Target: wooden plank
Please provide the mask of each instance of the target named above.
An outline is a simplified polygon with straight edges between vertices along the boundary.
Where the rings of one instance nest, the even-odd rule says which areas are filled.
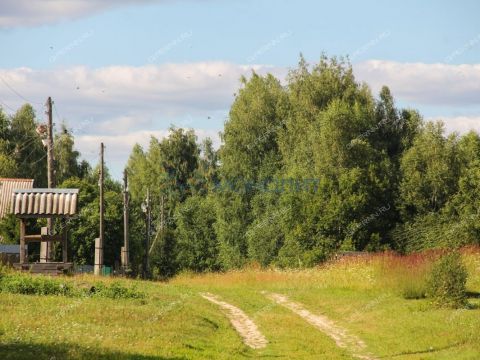
[[[25,235],[24,238],[26,242],[60,242],[63,240],[62,235]]]

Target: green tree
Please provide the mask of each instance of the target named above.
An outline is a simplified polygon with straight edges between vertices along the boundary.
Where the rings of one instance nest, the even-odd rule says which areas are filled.
[[[43,145],[40,137],[36,132],[37,125],[34,111],[31,105],[25,104],[12,116],[10,133],[12,148],[10,152],[16,163],[16,172],[15,176],[22,178],[33,178],[36,187],[46,187],[47,177],[47,171],[46,160],[47,154],[46,149]]]
[[[184,203],[177,207],[175,214],[175,221],[177,225],[176,232],[177,245],[178,249],[177,253],[178,265],[181,268],[187,269],[198,272],[219,270],[220,266],[218,256],[218,245],[214,228],[214,224],[216,220],[215,201],[212,197],[204,197],[196,195],[188,198]]]
[[[405,152],[401,160],[402,179],[400,186],[401,210],[404,217],[410,220],[413,216],[439,211],[456,191],[458,186],[460,162],[458,148],[458,137],[454,134],[445,139],[443,123],[426,123],[422,130],[415,138],[412,147]]]
[[[198,172],[199,162],[199,149],[194,132],[190,130],[177,129],[172,127],[168,136],[160,141],[152,136],[147,152],[138,145],[134,147],[127,166],[129,175],[131,192],[133,201],[139,204],[145,199],[147,188],[150,192],[153,223],[153,233],[150,263],[153,271],[161,277],[170,276],[174,274],[177,268],[176,261],[176,240],[174,235],[176,226],[175,221],[162,223],[162,219],[173,219],[176,208],[189,196],[194,192],[195,178]]]
[[[74,149],[74,137],[68,130],[64,124],[62,124],[60,133],[56,134],[54,142],[55,173],[57,182],[60,183],[66,179],[72,177],[77,177],[82,178],[88,173],[89,167],[88,163],[83,162],[79,164],[79,159],[80,153]]]
[[[68,221],[70,250],[73,261],[79,264],[93,264],[94,258],[94,241],[99,235],[99,191],[97,177],[97,171],[93,170],[92,174],[87,178],[81,179],[73,177],[65,180],[59,187],[62,188],[76,188],[80,189],[77,208],[78,214]],[[121,191],[121,187],[119,183],[111,179],[106,170],[104,199],[105,203],[104,234],[104,263],[109,266],[114,266],[120,259],[120,250],[123,243],[123,205]],[[57,227],[63,226],[61,223],[57,223]]]

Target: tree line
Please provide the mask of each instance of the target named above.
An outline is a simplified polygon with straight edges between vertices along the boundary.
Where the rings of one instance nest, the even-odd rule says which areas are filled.
[[[131,250],[133,271],[141,272],[145,223],[140,209],[148,188],[151,195],[153,220],[149,271],[153,277],[169,277],[180,271],[215,271],[241,267],[252,262],[265,266],[294,267],[312,266],[326,260],[335,252],[348,250],[369,251],[395,250],[403,253],[436,247],[453,247],[479,243],[480,155],[480,136],[473,131],[464,135],[446,134],[442,122],[425,122],[416,110],[397,108],[392,94],[386,85],[375,97],[367,84],[356,81],[350,63],[343,59],[322,56],[317,64],[310,65],[302,58],[283,83],[272,75],[243,77],[221,134],[222,145],[217,151],[209,138],[200,143],[193,130],[172,127],[167,137],[160,139],[153,137],[145,149],[138,145],[133,148],[127,164],[131,197]],[[55,155],[59,187],[80,187],[80,215],[73,220],[70,229],[73,259],[79,263],[93,263],[93,239],[98,235],[98,197],[97,172],[74,151],[74,136],[63,127],[56,139]],[[46,182],[46,161],[39,161],[46,152],[33,136],[36,124],[32,108],[26,104],[13,116],[0,115],[0,176],[34,177],[38,186]],[[118,260],[123,235],[121,184],[107,176],[106,207],[105,263],[110,264]],[[10,218],[0,223],[0,231],[5,239],[15,239]],[[34,146],[22,147],[29,140]]]

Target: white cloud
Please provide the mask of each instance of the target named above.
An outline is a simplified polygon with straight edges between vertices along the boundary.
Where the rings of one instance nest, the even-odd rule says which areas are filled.
[[[174,116],[195,112],[223,110],[228,108],[239,85],[239,77],[251,74],[252,69],[262,74],[269,72],[282,76],[282,69],[261,65],[246,66],[223,62],[199,62],[201,63],[179,64],[147,65],[138,67],[128,66],[111,66],[94,69],[80,66],[63,69],[45,70],[34,70],[30,68],[5,69],[0,71],[0,79],[5,84],[0,83],[0,98],[13,108],[25,102],[10,90],[7,85],[13,88],[25,98],[34,103],[42,104],[48,94],[63,108],[68,110],[68,116],[99,116],[107,114],[111,117],[124,116],[136,111],[147,112],[159,112],[163,115]]]
[[[4,109],[10,113],[25,103],[25,99],[34,104],[39,119],[44,118],[44,104],[47,96],[51,95],[55,103],[54,120],[58,123],[61,118],[66,118],[75,135],[78,148],[87,159],[96,161],[99,143],[103,140],[108,148],[106,158],[114,164],[113,172],[117,173],[136,142],[147,145],[151,134],[163,137],[171,123],[181,127],[193,127],[200,139],[210,135],[218,148],[220,143],[218,132],[222,127],[225,115],[234,99],[233,95],[240,86],[239,78],[243,75],[250,76],[252,69],[261,74],[271,72],[283,78],[284,69],[260,65],[240,65],[224,62],[202,62],[204,63],[180,64],[148,65],[139,67],[125,66],[112,66],[94,69],[80,66],[68,68],[48,70],[35,70],[30,68],[0,69],[0,100],[10,107]]]
[[[461,134],[464,134],[472,130],[476,131],[476,132],[480,133],[480,116],[464,116],[448,117],[441,116],[437,117],[433,117],[425,119],[428,121],[435,121],[440,120],[444,122],[445,126],[446,132],[449,133],[457,132]]]
[[[96,159],[99,142],[104,141],[107,146],[107,156],[120,170],[134,143],[147,144],[151,134],[160,137],[164,136],[171,123],[181,127],[193,127],[199,137],[212,136],[218,146],[219,141],[217,132],[221,130],[225,116],[240,85],[239,78],[243,75],[249,76],[252,69],[261,74],[271,72],[280,79],[285,79],[287,68],[259,65],[242,65],[218,61],[193,63],[135,66],[111,66],[99,68],[91,68],[80,66],[47,70],[39,70],[28,68],[0,69],[0,104],[9,112],[20,107],[26,101],[17,94],[33,103],[39,118],[43,118],[45,99],[50,95],[56,103],[55,121],[65,117],[75,133],[79,149],[88,159]],[[448,131],[466,132],[471,128],[480,131],[480,117],[471,111],[480,98],[480,65],[408,64],[385,61],[368,61],[354,66],[357,78],[368,82],[376,93],[383,84],[388,85],[396,98],[420,108],[424,105],[445,106],[450,114],[454,108],[457,114],[461,114],[466,105],[471,105],[470,110],[463,113],[470,116],[437,117],[445,121]]]
[[[113,159],[125,159],[130,153],[135,144],[139,144],[146,149],[148,147],[151,137],[153,136],[159,139],[162,139],[168,135],[168,130],[142,130],[119,135],[80,135],[75,137],[76,144],[85,156],[92,154],[98,154],[99,145],[102,141],[108,150],[109,157]],[[217,130],[194,129],[199,141],[200,142],[207,137],[211,138],[214,146],[218,148],[220,144],[220,139]]]
[[[394,96],[415,104],[452,105],[478,105],[480,97],[480,64],[472,64],[452,65],[448,64],[404,63],[390,61],[373,60],[353,65],[357,79],[367,82],[376,93],[385,84],[392,90]]]
[[[0,3],[0,27],[4,27],[35,26],[54,23],[65,20],[73,19],[93,14],[107,9],[116,6],[131,4],[154,2],[156,0],[59,0],[2,0]]]
[[[139,144],[145,149],[147,149],[152,135],[160,140],[168,135],[168,130],[141,130],[139,131],[131,132],[120,135],[77,135],[75,139],[76,146],[85,158],[93,165],[97,164],[99,160],[100,143],[103,142],[105,146],[105,160],[113,176],[119,178],[134,145]],[[208,137],[212,139],[213,145],[217,149],[220,145],[220,138],[217,130],[194,129],[199,142]]]

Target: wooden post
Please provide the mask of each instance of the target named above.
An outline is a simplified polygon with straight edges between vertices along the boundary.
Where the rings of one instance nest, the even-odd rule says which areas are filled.
[[[94,275],[101,275],[102,271],[103,263],[103,257],[104,235],[104,144],[100,143],[100,162],[99,185],[99,195],[100,199],[99,210],[99,238],[96,239],[95,244],[95,254]]]
[[[103,245],[104,239],[104,145],[105,144],[101,143],[100,150],[100,165],[99,188],[99,192],[100,202],[99,206],[100,214],[100,225],[99,232],[100,246],[103,250],[104,243]]]
[[[143,278],[148,278],[149,259],[150,237],[151,218],[150,205],[150,193],[148,187],[147,189],[147,196],[144,204],[145,220],[146,224],[144,244],[145,249],[143,263]]]
[[[47,188],[54,188],[55,186],[54,162],[53,147],[54,147],[53,138],[52,99],[48,97],[46,105],[47,109],[46,113],[48,117],[47,128]],[[53,243],[45,242],[41,242],[40,247],[40,262],[50,262],[53,255]],[[54,222],[54,218],[48,218],[47,221],[48,234],[53,235]]]
[[[21,218],[20,221],[20,263],[23,264],[27,262],[28,262],[28,257],[26,257],[25,244],[25,236],[26,228],[25,219]]]
[[[97,275],[102,275],[103,261],[103,248],[100,247],[100,240],[99,238],[95,238],[95,249],[94,268],[94,274]]]
[[[62,226],[63,226],[62,231],[62,254],[63,262],[66,263],[68,262],[68,237],[67,224],[66,220],[64,220]]]
[[[129,204],[128,183],[127,175],[127,171],[125,168],[124,173],[124,230],[124,245],[121,250],[122,252],[121,261],[122,259],[122,265],[125,271],[129,266],[129,207],[128,209]]]

